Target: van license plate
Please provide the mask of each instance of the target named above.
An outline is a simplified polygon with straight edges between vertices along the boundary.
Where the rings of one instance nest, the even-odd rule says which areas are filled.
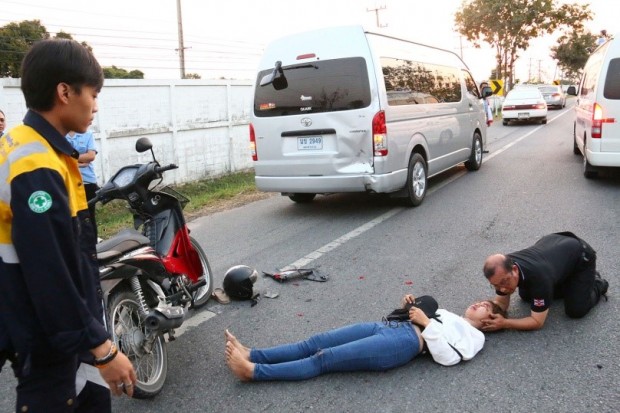
[[[529,113],[525,112],[527,113],[518,113],[518,118],[521,119],[525,119],[529,118]]]
[[[323,146],[323,142],[322,137],[300,137],[298,139],[297,146],[298,150],[322,150]]]

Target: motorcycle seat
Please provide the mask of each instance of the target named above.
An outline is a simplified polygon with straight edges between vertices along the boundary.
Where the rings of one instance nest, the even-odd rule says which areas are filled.
[[[96,245],[97,257],[100,262],[107,261],[119,256],[128,251],[150,244],[150,240],[137,231],[132,229],[127,229],[120,232],[111,238],[103,241]]]

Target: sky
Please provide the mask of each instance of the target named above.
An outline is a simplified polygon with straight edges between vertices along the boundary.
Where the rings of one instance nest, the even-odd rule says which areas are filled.
[[[494,51],[488,47],[476,49],[459,35],[454,28],[454,14],[460,8],[461,0],[438,0],[422,5],[420,0],[266,0],[262,1],[250,0],[178,0],[181,4],[185,69],[185,73],[197,73],[204,79],[221,77],[241,79],[253,79],[263,48],[272,39],[294,33],[327,26],[359,24],[370,30],[450,50],[460,55],[470,68],[476,80],[488,79],[491,71],[495,66]],[[0,27],[12,22],[37,19],[53,34],[61,30],[70,33],[76,40],[85,41],[90,45],[102,66],[115,66],[130,70],[141,70],[147,79],[178,79],[180,75],[177,6],[176,0],[0,0]],[[525,79],[540,72],[542,78],[550,81],[560,76],[555,62],[548,56],[558,34],[533,41],[529,49],[521,52],[516,67],[517,78]],[[609,33],[620,33],[620,2],[609,0],[555,0],[564,2],[588,4],[596,16],[586,26],[595,33],[605,28]]]

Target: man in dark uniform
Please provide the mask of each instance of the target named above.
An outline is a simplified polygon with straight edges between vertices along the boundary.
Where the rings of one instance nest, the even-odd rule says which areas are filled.
[[[489,256],[485,261],[483,269],[484,275],[495,289],[497,294],[495,302],[505,310],[508,309],[511,294],[518,288],[520,297],[525,301],[530,303],[531,316],[518,319],[507,319],[499,315],[493,315],[491,319],[484,321],[483,331],[493,331],[507,328],[521,330],[536,330],[543,327],[553,298],[564,298],[565,313],[570,317],[577,318],[585,316],[599,301],[602,295],[606,297],[609,284],[596,270],[596,252],[584,241],[570,232],[562,232],[544,236],[531,247],[507,255],[497,254]]]
[[[102,69],[88,49],[74,41],[56,39],[36,42],[27,53],[22,63],[21,87],[29,110],[21,124],[0,138],[0,369],[6,359],[11,360],[18,381],[17,388],[16,411],[34,413],[111,412],[110,391],[115,394],[132,394],[136,376],[131,363],[112,343],[103,323],[102,294],[98,276],[93,226],[90,222],[83,184],[77,162],[78,154],[64,137],[70,130],[86,132],[97,110],[96,100],[103,83]],[[92,380],[80,385],[81,392],[76,395],[76,377],[79,371],[87,370]],[[84,365],[80,361],[88,361],[99,369]],[[108,385],[110,389],[93,383],[93,381]]]

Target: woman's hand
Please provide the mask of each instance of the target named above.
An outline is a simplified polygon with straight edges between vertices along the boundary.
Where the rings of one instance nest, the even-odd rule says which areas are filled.
[[[422,310],[416,307],[412,307],[409,311],[409,318],[413,323],[417,325],[425,328],[430,322],[430,320]]]
[[[414,296],[410,294],[407,294],[403,297],[402,302],[402,308],[406,308],[406,305],[409,304],[413,304],[415,300],[415,298]]]

